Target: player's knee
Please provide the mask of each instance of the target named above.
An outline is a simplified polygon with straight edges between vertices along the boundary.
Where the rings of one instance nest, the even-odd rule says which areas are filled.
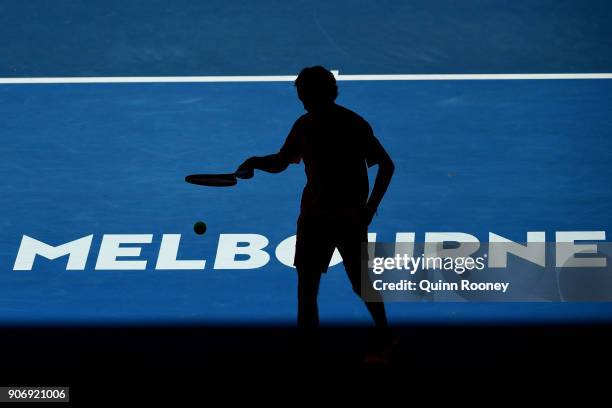
[[[361,297],[362,295],[361,289],[361,285],[359,281],[356,282],[354,281],[351,282],[353,292],[358,296]]]
[[[361,275],[359,272],[359,268],[353,268],[349,267],[348,269],[347,267],[347,274],[349,278],[352,288],[353,292],[357,294],[360,298],[362,294],[361,289],[362,288],[361,281]]]
[[[299,292],[298,295],[298,301],[299,305],[304,306],[309,306],[316,305],[317,301],[317,297],[316,294],[307,293]]]
[[[305,305],[308,304],[316,304],[318,293],[317,287],[313,285],[305,284],[298,284],[298,302]]]

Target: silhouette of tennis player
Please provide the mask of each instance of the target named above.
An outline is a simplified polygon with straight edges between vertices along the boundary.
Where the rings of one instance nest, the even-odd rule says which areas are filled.
[[[307,112],[295,122],[284,144],[278,153],[266,156],[249,158],[238,169],[247,172],[246,178],[252,177],[254,169],[275,173],[285,170],[289,164],[304,161],[307,182],[302,194],[301,209],[297,224],[296,250],[294,261],[298,277],[298,328],[316,328],[319,322],[317,299],[321,275],[326,272],[334,251],[338,248],[353,289],[361,298],[362,267],[367,268],[367,252],[362,250],[362,243],[367,242],[367,229],[390,183],[394,170],[393,162],[374,134],[368,122],[355,113],[335,103],[338,92],[335,78],[331,72],[320,66],[314,66],[302,70],[295,81],[298,96]],[[384,303],[374,296],[378,294],[372,290],[365,304],[374,321],[377,328],[387,332],[388,327]],[[367,168],[378,164],[378,172],[370,196]]]

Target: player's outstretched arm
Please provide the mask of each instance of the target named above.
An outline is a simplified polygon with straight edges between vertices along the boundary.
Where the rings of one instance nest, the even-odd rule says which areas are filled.
[[[281,172],[287,168],[289,164],[289,162],[277,153],[265,156],[255,157],[250,158],[240,165],[237,171],[246,172],[248,176],[242,178],[249,178],[253,176],[254,170],[260,170],[272,173],[277,173]]]

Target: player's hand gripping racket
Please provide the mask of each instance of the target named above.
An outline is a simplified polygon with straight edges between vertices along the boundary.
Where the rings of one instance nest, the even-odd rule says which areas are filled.
[[[253,171],[246,169],[240,170],[240,169],[233,173],[219,174],[195,174],[186,176],[185,181],[192,184],[213,187],[229,187],[237,184],[237,179],[247,179],[253,177]]]

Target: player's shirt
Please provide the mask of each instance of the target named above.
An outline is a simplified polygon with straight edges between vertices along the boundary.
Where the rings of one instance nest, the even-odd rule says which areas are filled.
[[[365,207],[369,192],[367,168],[379,163],[387,154],[375,136],[369,123],[359,115],[341,106],[334,104],[323,112],[307,113],[299,118],[294,124],[284,144],[280,150],[279,155],[289,162],[298,163],[304,161],[307,182],[302,194],[301,207],[301,215],[338,215],[355,210],[360,210]]]

